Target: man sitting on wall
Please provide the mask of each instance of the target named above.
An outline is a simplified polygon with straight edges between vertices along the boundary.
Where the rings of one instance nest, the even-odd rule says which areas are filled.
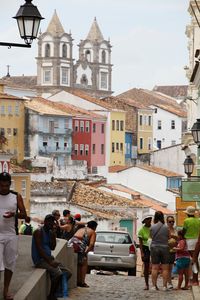
[[[36,229],[33,234],[32,241],[32,259],[34,264],[36,268],[42,268],[47,269],[50,275],[51,281],[51,286],[50,293],[47,299],[50,300],[56,300],[55,293],[58,287],[61,276],[64,272],[67,273],[67,279],[71,278],[72,273],[52,256],[51,251],[55,249],[56,245],[56,226],[55,219],[53,215],[47,215],[44,220],[44,225],[40,228]]]

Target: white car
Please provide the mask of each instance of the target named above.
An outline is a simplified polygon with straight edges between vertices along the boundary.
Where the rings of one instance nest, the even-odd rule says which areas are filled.
[[[136,267],[137,253],[135,244],[132,240],[128,232],[122,231],[109,231],[97,231],[96,234],[97,234],[94,249],[88,253],[88,273],[91,269],[110,270],[119,270],[128,271],[128,275],[132,276],[136,276]]]

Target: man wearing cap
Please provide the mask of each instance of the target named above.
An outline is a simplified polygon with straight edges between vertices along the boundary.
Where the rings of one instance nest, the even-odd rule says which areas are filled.
[[[11,182],[11,176],[8,172],[0,173],[0,270],[4,270],[4,285],[3,296],[5,300],[10,300],[14,297],[8,293],[10,283],[15,266],[18,253],[18,235],[17,220],[18,218],[23,219],[26,217],[26,212],[23,201],[22,196],[16,192],[10,190]]]
[[[196,217],[195,216],[196,209],[192,206],[188,206],[185,212],[187,214],[187,218],[184,221],[183,227],[184,235],[185,239],[186,239],[188,251],[189,251],[192,258],[193,258],[193,256],[195,248],[198,238],[200,231],[200,219]],[[193,273],[193,277],[192,284],[194,285],[198,285],[198,274]]]
[[[44,221],[44,225],[40,228],[36,229],[33,234],[32,241],[32,247],[31,251],[32,257],[33,262],[36,268],[44,268],[49,272],[51,280],[51,286],[50,293],[47,299],[50,300],[56,300],[55,293],[58,287],[61,276],[64,272],[67,274],[67,279],[71,278],[72,272],[65,267],[61,265],[62,264],[53,258],[51,251],[55,249],[56,245],[56,221],[53,215],[50,214],[45,217]]]

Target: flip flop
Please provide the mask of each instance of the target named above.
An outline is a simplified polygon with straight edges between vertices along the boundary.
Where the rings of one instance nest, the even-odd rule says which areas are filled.
[[[79,284],[79,287],[90,288],[88,287],[90,286],[85,283],[81,284]]]

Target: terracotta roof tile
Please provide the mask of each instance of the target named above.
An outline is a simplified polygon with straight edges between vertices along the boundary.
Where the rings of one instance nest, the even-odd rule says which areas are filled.
[[[183,175],[177,173],[161,168],[151,165],[146,165],[138,164],[140,165],[132,166],[113,166],[109,167],[109,173],[114,173],[121,172],[128,169],[133,168],[138,168],[143,169],[147,171],[155,173],[168,177],[183,177]]]
[[[126,101],[126,98],[129,103],[131,98],[134,101],[149,107],[153,105],[157,106],[181,117],[186,117],[187,115],[186,110],[181,107],[176,101],[174,98],[156,92],[143,89],[138,89],[134,88],[134,89],[129,90],[117,96],[125,101]]]
[[[10,87],[24,88],[29,89],[36,89],[37,81],[37,76],[17,76],[5,77],[7,76],[0,78],[0,83],[2,83]]]
[[[0,100],[12,100],[17,101],[15,100],[22,101],[26,101],[24,99],[16,96],[11,95],[4,93],[0,93]]]
[[[145,206],[153,209],[156,211],[161,211],[166,215],[173,215],[174,213],[174,212],[166,207],[167,204],[163,203],[160,201],[154,200],[146,196],[145,196],[138,192],[134,190],[119,184],[104,184],[106,185],[101,185],[112,190],[114,190],[122,192],[129,194],[133,197],[133,201],[137,203],[140,203]]]
[[[182,97],[186,97],[187,95],[188,85],[175,85],[173,86],[155,86],[153,89],[153,91],[159,92],[170,96],[176,98]]]

